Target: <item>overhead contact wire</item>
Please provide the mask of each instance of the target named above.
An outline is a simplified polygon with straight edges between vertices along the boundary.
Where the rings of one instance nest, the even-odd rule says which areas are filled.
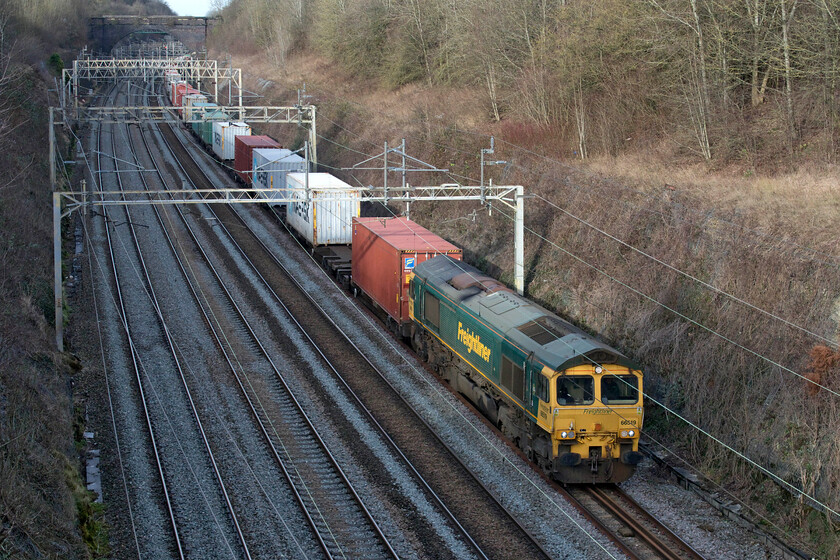
[[[771,312],[765,310],[739,297],[729,293],[705,281],[679,269],[603,230],[582,218],[575,215],[540,195],[534,195],[540,200],[573,219],[606,237],[657,263],[682,276],[700,284],[710,290],[721,295],[729,298],[772,319],[776,320],[826,343],[834,348],[838,348],[838,343],[790,321]]]

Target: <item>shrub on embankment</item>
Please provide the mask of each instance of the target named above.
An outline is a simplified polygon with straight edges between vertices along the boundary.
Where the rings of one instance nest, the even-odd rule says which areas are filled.
[[[840,484],[840,417],[837,413],[840,372],[835,352],[840,316],[840,292],[836,193],[837,85],[833,69],[840,38],[832,2],[801,4],[795,13],[763,3],[607,2],[454,2],[303,0],[267,3],[257,0],[235,0],[222,12],[226,20],[215,37],[220,48],[246,56],[251,74],[277,82],[261,91],[276,101],[295,102],[293,91],[305,82],[322,115],[320,161],[340,169],[364,158],[343,146],[372,154],[406,137],[413,155],[452,171],[454,179],[478,178],[478,153],[492,133],[499,142],[492,158],[513,162],[487,170],[496,182],[524,184],[532,197],[527,203],[526,263],[529,294],[611,341],[645,365],[650,396],[780,477],[838,510],[835,488]],[[695,465],[749,499],[783,527],[804,529],[823,557],[835,556],[840,548],[825,521],[710,437],[653,405],[648,410],[648,429]],[[497,205],[491,218],[473,219],[473,207],[412,205],[412,217],[465,247],[471,259],[512,281],[512,224]],[[618,243],[568,215],[579,217],[630,245]],[[381,174],[370,173],[362,183],[381,183]],[[677,274],[655,258],[692,276]],[[745,306],[727,293],[768,312]]]
[[[90,535],[100,528],[90,515],[93,510],[90,496],[81,480],[77,443],[81,440],[79,411],[75,407],[71,381],[81,365],[69,354],[55,353],[52,275],[52,195],[49,182],[48,155],[48,106],[57,100],[53,90],[64,61],[84,44],[86,3],[79,0],[44,0],[36,1],[0,0],[0,169],[4,170],[0,179],[0,367],[0,558],[89,558],[97,553]],[[66,142],[62,142],[61,156],[67,156]]]

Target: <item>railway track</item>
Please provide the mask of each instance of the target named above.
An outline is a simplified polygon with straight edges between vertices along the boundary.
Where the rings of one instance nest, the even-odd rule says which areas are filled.
[[[127,317],[126,306],[122,293],[119,270],[117,264],[110,228],[106,226],[105,230],[109,259],[114,280],[114,289],[119,317],[125,331],[125,335],[129,342],[132,366],[138,389],[144,417],[155,463],[167,514],[172,532],[172,548],[176,550],[179,558],[183,558],[183,549],[178,531],[178,526],[174,513],[168,487],[156,441],[155,432],[149,412],[143,386],[143,382],[138,353],[132,341],[132,329]],[[97,144],[97,152],[96,167],[101,179],[103,169],[101,153],[102,135],[102,128],[101,124],[96,134]],[[102,211],[106,224],[110,219],[108,209],[103,207]],[[116,93],[112,90],[105,98],[109,100]]]
[[[695,560],[704,560],[702,556],[615,485],[585,485],[587,486],[558,488],[563,493],[574,503],[583,510],[616,545],[632,559]]]
[[[165,368],[178,372],[183,382],[183,369],[158,302],[136,229],[138,222],[126,206],[109,216],[105,209],[107,247],[114,278],[115,290],[120,316],[130,350],[135,379],[163,495],[163,501],[172,532],[169,548],[179,558],[208,553],[207,544],[219,546],[233,554],[234,540],[222,527],[215,514],[211,512],[209,524],[193,523],[185,509],[191,500],[185,499],[185,492],[194,492],[193,500],[204,501],[205,506],[212,508],[206,495],[207,489],[200,486],[196,473],[197,466],[188,459],[184,461],[183,439],[175,435],[176,445],[162,436],[174,432],[173,420],[160,405],[160,396],[152,378],[162,360],[166,364]],[[117,139],[125,134],[125,130],[113,124],[109,129],[110,145],[105,152],[102,148],[102,138],[105,128],[100,126],[97,135],[98,149],[97,164],[101,179],[109,171],[113,173],[108,183],[119,191],[123,189],[122,177],[128,160],[120,157]],[[191,406],[196,429],[200,433],[206,455],[227,508],[233,528],[246,559],[251,557],[240,529],[237,517],[230,504],[228,493],[185,382],[185,395]],[[130,303],[122,288],[126,281],[121,279],[121,269],[127,264],[131,269],[126,275],[140,282],[141,286],[133,285],[136,294],[142,299],[147,296],[144,318],[138,317],[143,307],[141,302]],[[116,232],[117,225],[124,225],[128,231],[135,257],[134,262],[126,263],[130,258],[125,242]],[[142,345],[147,352],[150,346],[155,346],[158,353],[156,364],[143,358],[137,344],[139,337],[145,339]],[[154,336],[151,323],[157,323],[159,329]],[[116,221],[119,213],[124,215],[124,222]],[[160,351],[163,346],[169,350],[165,357]],[[115,98],[121,94],[118,87],[113,90]],[[117,258],[118,253],[123,253],[128,259]],[[104,153],[112,154],[113,158],[103,158]]]
[[[190,291],[206,322],[248,407],[288,485],[289,493],[293,494],[325,557],[381,558],[397,556],[387,538],[336,461],[326,444],[287,384],[265,347],[220,277],[194,231],[189,219],[180,208],[175,208],[181,223],[216,283],[216,287],[222,297],[206,298],[208,286],[199,287],[179,258],[179,268],[190,285]],[[250,362],[252,358],[243,355],[242,348],[249,344],[255,348],[275,374],[257,382],[241,364],[243,360]],[[218,317],[233,317],[237,324],[229,324],[223,330]],[[147,150],[157,169],[161,168],[146,143]],[[245,344],[232,342],[233,338],[248,339]],[[258,391],[254,386],[267,381],[268,385]],[[174,252],[176,248],[170,239],[170,246]]]
[[[277,269],[284,270],[280,262],[231,206],[213,205],[211,209],[218,225],[223,228],[243,256],[262,255],[262,260],[248,261],[261,280],[314,346],[335,379],[334,387],[347,391],[348,398],[369,416],[381,435],[389,442],[441,508],[450,513],[450,521],[460,528],[463,536],[480,558],[506,556],[518,551],[532,557],[549,556],[513,516],[482,486],[472,472],[449,451],[416,413],[388,385],[384,378],[343,333],[335,334],[337,328],[289,274],[277,275]],[[164,132],[197,189],[214,187],[171,130]],[[410,457],[418,447],[430,455],[424,458]],[[328,401],[336,397],[321,389],[318,397]],[[435,480],[427,481],[419,475],[428,471],[433,472]],[[383,406],[392,409],[379,415],[372,410]],[[372,392],[370,385],[384,387],[378,393]],[[332,420],[337,425],[345,424],[340,416]],[[358,394],[360,387],[368,393],[367,399]],[[362,376],[348,379],[351,370]],[[439,554],[452,553],[444,548]],[[403,441],[398,443],[395,433]],[[346,437],[355,437],[351,432]],[[276,294],[283,294],[282,300]]]

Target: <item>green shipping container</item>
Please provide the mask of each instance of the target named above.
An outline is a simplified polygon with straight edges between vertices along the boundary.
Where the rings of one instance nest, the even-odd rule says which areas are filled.
[[[199,125],[199,135],[203,143],[208,146],[212,147],[213,143],[213,121],[229,121],[230,119],[229,115],[223,111],[217,110],[212,112],[208,112],[205,116],[205,122],[198,123]]]
[[[196,103],[192,106],[199,109],[203,112],[204,110],[208,110],[218,107],[218,105],[214,103],[204,102],[206,103]],[[193,122],[188,124],[192,129],[195,134],[200,136],[200,130],[199,125],[202,124],[197,122]]]

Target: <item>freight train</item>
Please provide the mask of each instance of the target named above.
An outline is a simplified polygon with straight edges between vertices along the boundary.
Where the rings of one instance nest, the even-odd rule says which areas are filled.
[[[256,189],[257,195],[270,200],[278,200],[277,205],[285,208],[288,195],[286,188],[286,175],[290,172],[306,172],[306,162],[304,158],[288,149],[284,149],[278,142],[269,136],[252,134],[251,128],[247,123],[235,121],[215,103],[209,102],[206,96],[187,82],[174,70],[167,70],[164,75],[169,102],[178,109],[178,114],[185,121],[189,121],[196,111],[203,115],[202,122],[194,122],[187,125],[199,142],[226,167],[234,179]]]
[[[414,350],[455,390],[464,396],[550,476],[563,483],[617,483],[629,478],[642,458],[637,448],[643,421],[642,370],[624,355],[460,260],[461,250],[407,219],[362,218],[353,221],[352,282],[385,314],[392,331],[409,339]]]
[[[406,218],[360,218],[361,192],[328,173],[306,173],[305,160],[282,148],[269,136],[252,136],[246,123],[229,123],[226,115],[205,113],[216,120],[193,124],[197,136],[223,161],[233,159],[237,179],[259,189],[272,189],[278,198],[297,197],[306,185],[310,199],[289,202],[285,221],[336,272],[344,285],[364,295],[395,335],[405,338],[442,379],[471,402],[533,461],[553,478],[563,483],[618,483],[630,477],[642,458],[638,446],[643,420],[643,377],[640,368],[624,355],[463,262],[461,250]],[[201,94],[174,75],[168,76],[172,103],[188,116],[193,107],[211,108]]]
[[[164,75],[168,98],[184,121],[189,121],[195,112],[201,113],[204,120],[187,125],[199,142],[223,164],[235,180],[253,188],[255,195],[272,201],[293,231],[312,247],[350,244],[351,219],[360,216],[361,191],[330,174],[308,172],[306,160],[298,154],[283,148],[275,139],[265,135],[253,135],[248,123],[231,121],[230,116],[214,103],[208,103],[206,96],[187,82],[175,70],[165,70]]]

